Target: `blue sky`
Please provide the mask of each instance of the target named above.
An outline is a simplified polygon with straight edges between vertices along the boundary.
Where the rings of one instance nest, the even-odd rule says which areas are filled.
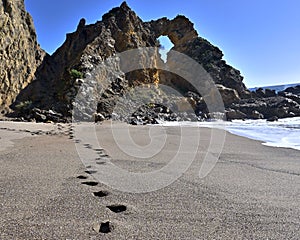
[[[194,23],[199,35],[207,39],[223,51],[225,60],[231,65],[240,70],[245,79],[244,81],[247,87],[253,87],[300,82],[300,13],[300,0],[275,1],[267,0],[191,0],[187,1],[177,0],[153,0],[149,1],[143,0],[127,0],[128,5],[145,21],[159,18],[165,16],[172,19],[178,14],[182,14],[188,17]],[[66,33],[75,31],[80,18],[85,18],[89,24],[101,19],[102,15],[112,8],[120,5],[123,0],[53,0],[49,1],[43,0],[25,0],[26,7],[33,17],[38,36],[38,40],[41,45],[48,53],[52,53],[64,42]]]

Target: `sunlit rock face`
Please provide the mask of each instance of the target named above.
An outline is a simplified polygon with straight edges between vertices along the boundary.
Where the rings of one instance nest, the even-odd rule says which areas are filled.
[[[15,99],[21,90],[25,88],[30,83],[33,81],[36,70],[41,63],[45,54],[45,53],[40,47],[37,42],[36,34],[32,18],[28,12],[26,12],[23,0],[0,0],[0,112],[5,113],[10,105]]]
[[[226,64],[222,59],[223,55],[220,49],[212,45],[206,40],[198,36],[193,24],[189,19],[183,16],[178,16],[171,20],[164,18],[144,23],[124,2],[121,6],[113,9],[103,16],[102,20],[90,25],[86,25],[85,20],[81,20],[75,32],[68,34],[65,43],[51,56],[47,56],[35,75],[36,80],[25,89],[19,95],[15,105],[21,102],[28,101],[32,102],[32,107],[47,110],[51,109],[60,113],[67,117],[71,116],[72,105],[80,86],[84,82],[87,93],[96,85],[101,85],[101,81],[105,78],[107,71],[101,67],[103,61],[121,52],[144,47],[159,47],[159,36],[167,36],[175,46],[171,49],[186,54],[200,64],[211,76],[214,82],[218,84],[220,89],[229,89],[220,92],[225,94],[230,103],[237,101],[243,96],[249,95],[239,71]],[[157,49],[151,56],[145,56],[151,63],[152,69],[147,68],[149,61],[139,61],[139,70],[128,72],[123,72],[120,67],[120,63],[116,60],[110,63],[109,72],[114,72],[116,79],[111,81],[104,92],[100,91],[92,96],[98,102],[97,111],[106,117],[110,116],[118,96],[133,87],[142,84],[165,84],[176,89],[183,95],[197,90],[191,84],[177,75],[159,69],[162,60]],[[82,107],[89,112],[93,112],[92,108],[87,110],[89,103],[82,103]],[[102,74],[96,78],[94,73],[98,69]],[[172,65],[172,61],[168,58],[166,64]],[[198,105],[193,98],[193,106]],[[128,59],[129,64],[133,59]],[[142,49],[139,55],[143,55]]]

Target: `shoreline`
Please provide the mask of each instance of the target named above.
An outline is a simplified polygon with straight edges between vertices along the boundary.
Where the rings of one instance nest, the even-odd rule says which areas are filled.
[[[224,148],[216,165],[207,177],[201,179],[198,174],[205,155],[205,151],[211,132],[206,128],[200,128],[201,140],[196,158],[188,170],[169,186],[153,192],[137,194],[122,192],[100,183],[95,186],[85,184],[98,181],[94,172],[100,169],[85,168],[77,153],[75,144],[79,144],[88,152],[96,152],[103,163],[107,160],[107,153],[114,164],[130,171],[146,172],[159,169],[168,162],[175,153],[180,134],[179,130],[173,127],[164,127],[168,134],[164,151],[150,159],[139,160],[126,154],[116,147],[107,122],[100,125],[94,125],[93,129],[84,129],[87,137],[84,141],[76,143],[76,132],[70,140],[71,129],[65,128],[65,134],[51,136],[47,134],[15,140],[15,146],[0,152],[0,160],[3,173],[0,179],[1,204],[0,239],[17,239],[39,238],[52,239],[129,239],[210,239],[214,238],[231,239],[235,238],[258,239],[267,238],[278,239],[298,237],[300,206],[298,199],[300,179],[299,151],[290,149],[267,147],[257,141],[227,133]],[[148,126],[129,126],[133,139],[146,146],[149,141]],[[106,219],[110,221],[112,229],[110,233],[98,233],[94,230]],[[94,128],[103,150],[97,149],[88,140]],[[107,208],[112,205],[125,206],[127,210],[116,213]],[[160,132],[155,132],[153,136],[160,136]],[[121,129],[126,125],[115,126]],[[191,134],[195,130],[190,128]],[[86,178],[79,180],[79,176]],[[107,192],[107,196],[100,195]]]
[[[70,136],[70,138],[74,137],[74,132],[72,132],[72,128],[74,127],[74,123],[46,123],[24,122],[1,120],[0,123],[0,130],[7,130],[11,132],[18,133],[18,135],[13,135],[18,139],[23,138],[28,136],[43,135],[66,135]],[[291,146],[287,145],[283,146],[278,143],[272,143],[267,140],[257,136],[253,136],[248,134],[241,131],[236,131],[236,129],[230,129],[230,125],[233,123],[244,123],[249,121],[254,122],[262,121],[268,123],[267,121],[259,120],[236,120],[232,121],[221,121],[213,122],[209,121],[205,122],[184,122],[186,121],[179,122],[173,121],[150,125],[145,126],[151,126],[182,127],[195,127],[213,129],[222,129],[231,134],[248,139],[261,142],[261,144],[269,147],[289,149],[300,150],[297,146]],[[300,119],[300,117],[295,117],[293,118],[286,118],[280,119],[278,123],[280,123],[280,120],[293,119]],[[112,120],[105,120],[99,125],[108,123]],[[135,126],[126,123],[120,122],[116,122],[119,124],[124,124],[130,126]],[[11,136],[6,135],[7,138],[13,138],[9,140],[14,140],[15,139]],[[0,147],[0,151],[4,148],[3,143]],[[7,146],[13,146],[11,141]],[[94,123],[90,123],[96,126],[100,124]],[[19,135],[23,133],[23,136]]]
[[[263,145],[278,148],[284,148],[291,149],[300,150],[300,142],[298,137],[300,134],[300,117],[295,117],[291,118],[287,118],[281,119],[275,122],[269,122],[263,119],[259,120],[243,120],[202,122],[165,122],[160,125],[167,126],[178,126],[193,127],[191,126],[200,127],[205,127],[213,129],[222,129],[234,135],[244,137],[253,140],[262,142]]]

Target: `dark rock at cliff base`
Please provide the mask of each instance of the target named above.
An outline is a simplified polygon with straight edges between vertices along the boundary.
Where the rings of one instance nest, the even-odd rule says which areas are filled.
[[[238,110],[231,109],[227,109],[229,110],[226,110],[226,116],[227,120],[240,119],[244,120],[245,119],[247,118],[247,115],[244,113]]]
[[[241,99],[241,101],[232,104],[230,107],[245,114],[246,116],[245,118],[255,119],[259,119],[264,118],[269,120],[281,118],[300,116],[300,86],[290,87],[283,91],[277,93],[273,90],[260,88],[250,94],[253,97],[246,99]]]
[[[278,117],[276,116],[274,116],[269,118],[266,120],[270,122],[278,121]]]
[[[232,88],[227,88],[222,85],[216,85],[218,90],[219,91],[221,95],[225,106],[230,106],[232,104],[240,101],[240,97],[237,91],[238,90],[236,90]]]
[[[254,92],[252,92],[252,97],[259,98],[275,97],[277,96],[276,92],[275,90],[267,89],[259,88]]]
[[[268,119],[274,117],[282,118],[289,117],[300,116],[300,105],[296,102],[291,99],[285,97],[279,96],[274,97],[250,99],[243,99],[238,103],[232,103],[231,108],[240,111],[247,115],[247,118],[254,119],[261,114],[264,118]],[[255,110],[255,117],[253,114]]]
[[[52,110],[44,110],[37,108],[29,109],[31,108],[26,108],[13,113],[9,115],[14,118],[21,119],[24,121],[28,121],[43,122],[45,123],[50,122],[69,122],[72,120],[65,117],[60,113],[58,113]]]
[[[291,93],[296,95],[300,95],[300,85],[298,85],[294,87],[290,87],[279,93],[285,92],[286,93]]]
[[[288,92],[279,92],[278,95],[292,100],[298,103],[299,105],[300,103],[300,94],[295,94]]]

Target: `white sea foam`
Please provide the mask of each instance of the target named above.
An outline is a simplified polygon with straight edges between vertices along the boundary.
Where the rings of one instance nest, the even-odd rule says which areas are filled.
[[[251,120],[243,121],[234,121],[228,126],[226,128],[228,131],[234,134],[247,137],[252,139],[259,140],[264,142],[263,144],[268,146],[279,147],[291,148],[295,149],[300,150],[300,120],[299,116],[294,118],[290,118],[282,119],[276,122],[268,122],[264,120]]]
[[[231,122],[164,122],[160,124],[167,126],[194,126],[214,128],[224,129],[233,134],[264,142],[263,144],[268,146],[290,148],[300,150],[300,117],[291,118],[279,119],[279,121],[273,122],[268,122],[265,120],[248,120],[244,121],[240,120],[235,120]]]

